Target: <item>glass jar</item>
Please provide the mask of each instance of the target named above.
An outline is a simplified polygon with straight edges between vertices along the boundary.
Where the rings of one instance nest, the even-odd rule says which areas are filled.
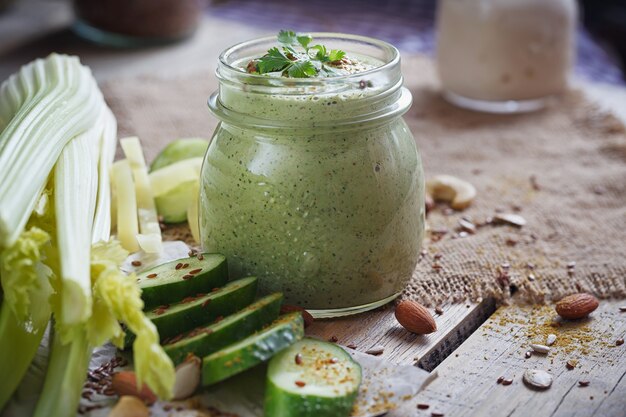
[[[574,59],[575,33],[577,18],[577,5],[575,0],[442,0],[438,2],[437,25],[437,66],[446,99],[459,106],[476,110],[501,113],[511,113],[537,110],[544,106],[548,97],[561,93],[567,88],[569,72]]]
[[[378,63],[375,68],[351,75],[329,78],[290,78],[248,74],[243,69],[252,58],[261,56],[276,43],[275,38],[265,38],[236,45],[221,54],[217,72],[220,88],[209,98],[209,108],[220,120],[204,160],[200,191],[200,230],[203,250],[225,253],[232,277],[257,275],[262,293],[283,291],[286,303],[303,306],[319,317],[343,315],[372,309],[393,299],[404,288],[416,265],[424,232],[424,181],[421,161],[411,132],[401,117],[411,106],[411,94],[402,84],[399,53],[393,46],[373,39],[352,35],[313,33],[315,42],[346,51],[350,55]]]
[[[206,0],[73,0],[76,19],[73,28],[78,35],[90,41],[107,46],[122,47],[134,47],[149,46],[168,43],[181,40],[191,35],[199,24]]]

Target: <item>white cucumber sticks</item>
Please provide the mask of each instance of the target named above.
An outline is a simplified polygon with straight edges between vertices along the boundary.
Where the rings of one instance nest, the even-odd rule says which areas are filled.
[[[162,238],[153,193],[148,175],[148,171],[139,139],[136,137],[129,137],[120,140],[122,148],[131,168],[134,182],[137,206],[137,212],[140,234],[137,235],[137,240],[140,247],[147,253],[160,253],[162,250]]]

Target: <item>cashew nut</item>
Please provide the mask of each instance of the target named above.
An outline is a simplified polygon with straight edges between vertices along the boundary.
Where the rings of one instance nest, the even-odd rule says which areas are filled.
[[[438,175],[426,181],[426,192],[436,200],[449,202],[451,207],[456,210],[462,210],[468,207],[476,196],[476,188],[470,183],[453,176],[447,175]]]
[[[201,360],[195,356],[189,356],[185,361],[177,366],[175,372],[175,382],[173,390],[173,400],[181,400],[190,397],[196,390],[200,382],[201,372]]]
[[[107,417],[149,417],[150,412],[146,406],[143,401],[136,397],[127,395],[121,397],[118,402],[111,411]]]

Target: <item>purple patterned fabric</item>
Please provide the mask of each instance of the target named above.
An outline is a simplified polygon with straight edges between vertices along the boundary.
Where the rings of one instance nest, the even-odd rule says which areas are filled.
[[[310,0],[306,1],[286,0],[229,0],[211,5],[208,12],[215,16],[238,21],[272,30],[287,28],[303,32],[322,31],[346,32],[374,37],[390,42],[403,51],[433,54],[435,42],[434,28],[435,0]],[[585,79],[601,82],[617,84],[625,84],[617,59],[599,45],[584,28],[580,28],[578,35],[576,74]]]

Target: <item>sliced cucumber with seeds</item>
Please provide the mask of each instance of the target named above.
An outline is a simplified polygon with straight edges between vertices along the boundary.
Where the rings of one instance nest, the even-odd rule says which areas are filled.
[[[298,311],[280,317],[268,327],[259,332],[204,358],[202,369],[202,384],[206,386],[219,382],[253,367],[267,360],[277,353],[303,337],[304,333],[304,325],[302,316]]]
[[[270,361],[267,373],[267,383],[265,397],[264,415],[275,417],[338,417],[350,415],[361,383],[361,367],[348,353],[335,344],[307,338],[296,343],[279,353]]]
[[[138,276],[138,284],[142,291],[142,297],[146,309],[151,309],[159,305],[172,304],[190,296],[194,296],[199,293],[208,293],[214,288],[223,286],[228,280],[228,270],[225,256],[218,254],[202,254],[197,256],[171,261],[142,272]]]
[[[220,322],[207,326],[200,327],[193,330],[181,340],[164,346],[164,350],[176,364],[183,362],[189,353],[201,357],[211,354],[248,336],[268,325],[278,317],[283,297],[281,293],[276,293],[258,300],[240,311],[225,318]]]
[[[175,304],[159,306],[145,314],[156,326],[162,343],[167,343],[168,339],[174,338],[201,325],[207,325],[217,319],[231,314],[252,303],[255,297],[257,286],[257,277],[248,277],[231,282],[222,288],[207,294],[200,294],[188,297]],[[129,346],[134,339],[134,335],[127,331],[125,347]]]

